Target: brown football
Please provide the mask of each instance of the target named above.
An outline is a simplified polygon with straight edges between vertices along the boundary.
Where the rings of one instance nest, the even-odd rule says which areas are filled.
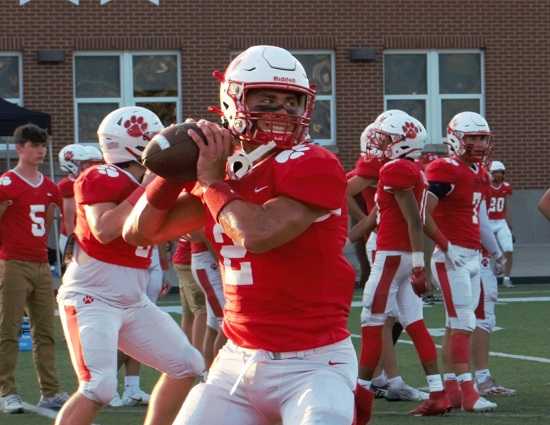
[[[187,132],[190,128],[195,131],[205,140],[204,133],[193,123],[183,123],[169,126],[156,135],[148,142],[142,155],[142,162],[144,166],[152,171],[156,174],[167,179],[186,181],[196,180],[196,168],[199,152],[198,148]]]

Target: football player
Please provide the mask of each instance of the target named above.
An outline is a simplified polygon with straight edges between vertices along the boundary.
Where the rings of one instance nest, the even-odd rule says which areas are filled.
[[[355,198],[356,194],[361,194],[367,206],[367,211],[372,211],[375,205],[374,200],[380,169],[388,160],[376,146],[375,141],[375,128],[379,123],[392,116],[401,114],[408,115],[401,110],[388,110],[379,115],[373,123],[369,124],[361,134],[360,141],[362,153],[356,164],[353,174],[348,179],[347,195],[350,214],[359,221],[365,218],[365,214],[357,209]],[[389,316],[386,321],[383,332],[384,340],[380,362],[372,380],[372,387],[377,397],[384,397],[390,400],[409,400],[418,401],[428,398],[427,394],[410,386],[405,383],[399,373],[394,346],[402,332],[403,328],[396,317]],[[366,248],[367,255],[371,268],[374,261],[376,248],[376,231],[372,231],[367,239]]]
[[[41,396],[38,406],[58,410],[68,397],[66,393],[60,393],[55,364],[54,335],[54,299],[52,289],[52,278],[48,262],[47,247],[48,232],[53,219],[53,206],[61,207],[61,196],[56,185],[38,170],[47,155],[47,132],[31,123],[16,128],[14,138],[18,159],[16,167],[0,176],[0,213],[0,233],[3,237],[0,254],[3,272],[0,276],[0,393],[4,413],[18,413],[23,411],[22,399],[17,393],[15,382],[15,372],[18,353],[18,333],[26,305],[31,321],[35,364],[39,380]]]
[[[513,239],[511,231],[510,220],[508,212],[508,199],[512,193],[512,187],[508,182],[504,181],[506,168],[502,162],[498,161],[492,161],[490,166],[491,180],[488,204],[488,212],[491,226],[499,244],[506,258],[506,262],[503,279],[503,286],[508,288],[513,287],[510,276],[512,267],[513,255]]]
[[[102,162],[103,158],[100,150],[93,146],[86,146],[78,144],[70,144],[62,148],[58,154],[60,169],[68,175],[62,178],[58,183],[58,187],[61,193],[63,199],[62,218],[61,224],[59,246],[61,253],[65,252],[65,247],[68,236],[73,233],[76,220],[76,215],[74,199],[74,182],[80,173],[91,166]]]
[[[414,344],[424,369],[430,391],[430,397],[410,413],[424,416],[445,414],[450,408],[450,402],[446,396],[437,364],[437,351],[423,320],[421,295],[426,291],[423,245],[423,212],[425,200],[426,179],[421,168],[414,160],[420,156],[426,139],[426,131],[420,122],[405,114],[396,114],[381,121],[374,128],[377,147],[388,161],[380,170],[375,200],[376,208],[361,224],[368,233],[378,223],[375,257],[372,272],[365,286],[361,316],[362,334],[358,392],[364,399],[357,399],[358,423],[368,423],[372,403],[371,380],[382,351],[382,333],[384,323],[389,316],[398,317]]]
[[[146,297],[146,287],[149,281],[150,246],[131,246],[122,239],[122,225],[135,200],[141,193],[142,187],[140,183],[145,171],[139,160],[146,143],[163,128],[159,118],[153,112],[141,107],[123,107],[112,112],[104,118],[98,129],[100,145],[106,164],[88,168],[74,183],[77,224],[75,228],[76,244],[72,259],[63,277],[63,283],[58,294],[59,310],[74,369],[79,379],[79,387],[60,412],[55,423],[59,425],[90,425],[101,407],[113,399],[117,385],[117,348],[137,361],[155,368],[163,373],[153,391],[145,424],[171,424],[188,391],[204,368],[202,356],[188,341],[172,318],[157,307]]]
[[[480,279],[479,274],[481,241],[479,211],[488,178],[481,165],[489,151],[491,134],[487,121],[479,114],[472,112],[462,112],[453,117],[448,126],[447,143],[452,157],[438,159],[430,163],[426,170],[429,186],[426,213],[426,233],[437,245],[431,261],[432,276],[442,290],[446,314],[446,337],[444,347],[444,358],[447,370],[445,377],[445,388],[453,406],[468,411],[485,411],[494,409],[497,405],[480,396],[474,385],[470,371],[470,343],[471,335],[476,326],[475,309],[478,303],[480,291]]]
[[[198,183],[193,191],[200,198],[181,191],[185,184],[160,178],[155,179],[138,202],[124,226],[124,238],[137,245],[171,239],[204,226],[206,235],[220,264],[225,298],[223,329],[229,341],[219,352],[205,382],[192,389],[174,424],[194,424],[259,425],[276,423],[348,425],[353,421],[354,391],[357,373],[357,358],[346,327],[354,285],[354,271],[343,255],[347,226],[345,198],[346,182],[344,170],[335,155],[323,148],[306,141],[315,96],[302,65],[289,51],[273,46],[253,46],[233,60],[224,73],[218,73],[222,119],[225,127],[200,119],[197,124],[206,136],[207,144],[193,130],[188,131],[200,150],[197,166]]]

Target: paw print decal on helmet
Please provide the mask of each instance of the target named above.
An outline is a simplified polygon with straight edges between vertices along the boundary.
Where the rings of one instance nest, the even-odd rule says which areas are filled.
[[[97,167],[97,171],[101,174],[106,175],[110,177],[116,177],[120,176],[118,171],[115,167],[108,165],[101,165]]]
[[[275,159],[278,163],[285,163],[290,160],[299,158],[300,157],[304,155],[306,151],[310,150],[310,147],[306,146],[296,146],[296,147],[286,150],[283,151],[278,154]]]
[[[415,139],[419,130],[415,125],[413,122],[405,122],[405,123],[402,128],[404,134],[407,139]]]
[[[124,127],[127,129],[127,133],[132,137],[143,137],[144,140],[148,140],[147,132],[148,124],[142,116],[137,116],[133,115],[123,123]]]

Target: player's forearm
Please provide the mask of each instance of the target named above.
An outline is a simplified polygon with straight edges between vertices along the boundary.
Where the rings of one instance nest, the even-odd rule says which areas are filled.
[[[236,200],[228,204],[218,216],[218,220],[225,232],[236,245],[245,247],[249,251],[255,253],[262,253],[283,245],[304,232],[313,222],[326,211],[312,209],[296,201],[285,198],[275,198],[261,205],[254,204],[241,200]]]
[[[365,213],[361,209],[356,201],[353,196],[348,193],[346,195],[347,199],[347,203],[350,216],[354,219],[359,222],[360,221],[366,217]]]
[[[76,213],[74,203],[74,198],[72,198],[72,202],[63,200],[63,220],[67,236],[74,232],[75,218]]]
[[[351,242],[355,242],[363,238],[367,239],[371,232],[375,229],[376,225],[376,220],[377,210],[375,207],[368,216],[366,216],[354,226],[351,229],[348,236]]]
[[[125,220],[132,209],[132,205],[128,202],[124,201],[112,209],[108,210],[97,216],[94,222],[90,227],[93,234],[96,239],[103,244],[107,244],[122,236],[122,230]]]
[[[479,215],[480,227],[480,235],[481,243],[485,248],[491,255],[496,257],[500,257],[501,251],[499,247],[491,227],[487,211],[486,202],[482,200],[480,207]]]
[[[204,208],[199,199],[185,193],[179,197],[175,205],[169,209],[159,209],[150,204],[144,196],[138,201],[126,219],[122,230],[123,238],[130,244],[138,246],[158,244],[179,238],[182,235],[196,230],[204,226],[205,213]]]

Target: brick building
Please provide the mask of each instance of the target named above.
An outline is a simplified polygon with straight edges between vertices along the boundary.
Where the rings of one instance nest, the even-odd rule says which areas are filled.
[[[541,243],[550,241],[550,230],[534,210],[537,197],[550,181],[550,145],[545,136],[550,129],[549,99],[550,31],[550,1],[528,0],[518,3],[511,0],[496,0],[451,2],[428,0],[307,1],[303,2],[148,0],[1,0],[0,29],[0,97],[51,115],[55,150],[71,142],[94,142],[95,129],[104,114],[119,106],[138,104],[151,107],[167,122],[188,117],[213,117],[205,112],[208,106],[217,103],[217,82],[210,76],[213,69],[223,69],[233,55],[253,44],[275,44],[292,50],[302,60],[319,92],[312,132],[314,139],[337,152],[348,169],[357,158],[359,132],[385,108],[403,108],[424,121],[433,142],[440,142],[447,120],[456,112],[466,109],[477,110],[486,116],[495,134],[494,158],[503,161],[509,169],[508,177],[516,190],[512,201],[513,228],[520,243]]]

